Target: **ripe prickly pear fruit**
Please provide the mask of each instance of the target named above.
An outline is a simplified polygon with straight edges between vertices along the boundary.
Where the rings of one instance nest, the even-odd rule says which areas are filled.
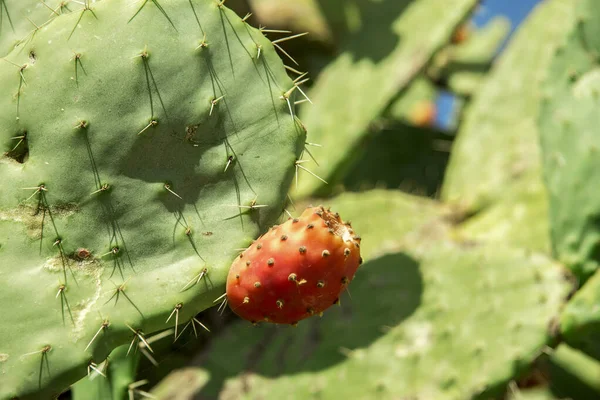
[[[422,127],[428,127],[433,126],[437,117],[438,112],[436,104],[433,101],[425,100],[418,103],[413,107],[410,117],[411,121],[415,126]]]
[[[254,323],[261,321],[294,325],[299,321],[312,315],[321,313],[334,304],[339,303],[339,297],[353,279],[356,271],[362,262],[360,255],[360,237],[356,236],[349,223],[344,223],[338,214],[320,207],[308,207],[299,218],[290,219],[282,225],[276,226],[256,241],[233,262],[228,275],[227,284],[227,299],[232,310],[241,317]]]
[[[452,44],[459,44],[463,43],[469,39],[472,35],[472,27],[469,23],[465,23],[461,25],[455,30],[451,39]]]

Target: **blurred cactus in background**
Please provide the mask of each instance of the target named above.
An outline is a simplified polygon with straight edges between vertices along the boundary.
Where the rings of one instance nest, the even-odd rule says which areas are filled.
[[[599,171],[600,136],[596,133],[600,6],[596,0],[505,2],[521,6],[536,4],[519,27],[500,14],[480,21],[487,5],[475,0],[0,0],[0,263],[0,399],[341,399],[600,399],[600,200],[592,179]],[[270,314],[252,324],[237,317],[246,297],[231,305],[226,288],[244,271],[259,276],[243,257],[267,244],[270,255],[306,239],[323,246],[351,239],[358,253],[318,249],[319,265],[361,263],[351,285],[326,268],[329,297],[319,318],[301,287],[307,281],[288,276],[291,289],[302,319],[296,326],[269,324]],[[282,274],[271,257],[259,274],[266,288]],[[300,263],[307,248],[299,245],[299,252],[285,253],[288,263]],[[301,220],[303,234],[285,230]],[[450,96],[454,99],[452,110],[439,101]],[[251,291],[263,286],[246,279]]]

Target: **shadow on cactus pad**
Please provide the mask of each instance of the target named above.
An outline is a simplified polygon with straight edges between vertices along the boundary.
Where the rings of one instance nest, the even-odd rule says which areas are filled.
[[[405,12],[412,0],[389,0],[377,2],[366,0],[353,1],[343,0],[318,0],[319,5],[333,32],[335,38],[346,50],[351,52],[356,60],[368,59],[376,63],[386,58],[398,46],[401,38],[393,32],[394,21]],[[373,42],[375,37],[376,46]]]
[[[223,334],[218,341],[213,341],[208,358],[202,365],[211,372],[211,379],[199,394],[201,398],[217,397],[227,379],[251,371],[260,371],[262,375],[273,377],[292,375],[303,372],[316,372],[324,370],[347,359],[347,354],[354,349],[368,347],[392,327],[400,323],[414,312],[421,303],[423,284],[418,262],[406,255],[398,253],[386,255],[364,264],[357,273],[356,278],[350,286],[350,293],[342,298],[341,306],[328,310],[322,318],[314,317],[302,322],[295,329],[284,326],[262,325],[255,327],[243,321]],[[230,362],[235,359],[242,362]]]

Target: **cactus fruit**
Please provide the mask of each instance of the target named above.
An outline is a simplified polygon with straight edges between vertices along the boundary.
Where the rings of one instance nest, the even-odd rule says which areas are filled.
[[[453,33],[451,39],[451,44],[460,44],[466,41],[472,36],[474,28],[470,22],[459,25]]]
[[[430,79],[423,75],[414,80],[387,108],[384,113],[383,119],[388,120],[404,122],[414,126],[427,127],[432,125],[436,120],[438,112],[435,102],[439,94],[438,89]]]
[[[307,135],[293,114],[296,88],[265,31],[253,28],[218,0],[155,0],[149,1],[112,0],[86,4],[79,11],[54,17],[0,61],[0,215],[0,303],[4,304],[0,326],[0,398],[52,398],[86,375],[90,363],[101,364],[115,347],[144,340],[147,334],[186,323],[198,312],[214,305],[214,300],[224,292],[227,273],[236,248],[245,247],[279,218]],[[3,0],[9,9],[17,0]],[[265,207],[253,207],[257,198]]]
[[[435,123],[438,113],[437,107],[435,103],[431,101],[423,101],[414,105],[410,112],[410,117],[409,121],[416,126],[421,127],[430,127]]]
[[[233,263],[227,279],[227,299],[232,310],[241,317],[254,323],[261,321],[294,325],[301,320],[324,311],[338,302],[341,294],[350,284],[362,260],[360,256],[360,237],[356,235],[349,223],[344,223],[338,215],[322,207],[308,207],[299,218],[290,219],[286,222],[273,228],[244,251]]]
[[[244,322],[230,326],[217,337],[203,356],[202,368],[210,374],[210,380],[198,396],[202,398],[271,399],[433,399],[440,400],[497,398],[509,382],[525,372],[551,340],[552,330],[548,328],[558,315],[571,285],[564,278],[564,268],[547,257],[499,245],[483,246],[477,243],[466,245],[448,240],[450,221],[442,204],[393,191],[377,190],[358,194],[347,194],[328,200],[342,216],[352,219],[354,228],[367,238],[360,251],[367,260],[358,270],[355,279],[340,306],[329,310],[325,318],[311,318],[294,330],[283,329],[267,324],[251,328]]]

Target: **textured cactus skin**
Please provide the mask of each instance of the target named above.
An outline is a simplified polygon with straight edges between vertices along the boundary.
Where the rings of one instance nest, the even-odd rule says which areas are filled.
[[[559,400],[559,398],[555,397],[552,393],[550,389],[541,387],[539,388],[535,388],[523,390],[518,390],[509,394],[507,398],[509,400]]]
[[[586,353],[600,360],[600,312],[598,305],[600,302],[600,275],[595,274],[573,297],[567,304],[561,316],[561,332],[565,340],[569,345]]]
[[[465,210],[476,211],[491,206],[505,195],[514,183],[523,180],[530,182],[541,181],[541,167],[537,118],[541,101],[540,81],[546,72],[554,50],[560,43],[569,26],[568,21],[574,18],[573,2],[553,0],[540,4],[526,22],[522,25],[493,69],[488,79],[473,100],[463,122],[461,130],[454,144],[450,161],[442,190],[442,200],[461,204]],[[563,22],[554,24],[547,24],[555,19]],[[539,201],[539,207],[544,207],[545,199]]]
[[[227,294],[228,304],[237,315],[253,323],[264,322],[295,324],[299,321],[321,313],[337,303],[342,293],[347,290],[361,262],[360,253],[361,238],[350,226],[342,221],[340,215],[328,210],[322,207],[308,207],[298,218],[290,219],[282,224],[274,227],[249,247],[232,263],[227,280]]]
[[[311,132],[311,142],[318,143],[324,147],[311,149],[320,166],[311,163],[309,168],[328,182],[333,183],[346,173],[352,162],[360,152],[362,143],[368,135],[370,122],[382,113],[399,92],[406,88],[425,66],[432,56],[448,39],[454,29],[475,6],[477,0],[422,0],[417,2],[390,0],[375,3],[363,0],[356,2],[334,1],[320,2],[328,18],[332,9],[337,14],[344,7],[354,7],[360,15],[360,30],[349,21],[349,31],[340,45],[340,56],[325,69],[309,95],[317,107],[303,107],[300,114]],[[303,196],[325,191],[324,184],[305,173],[301,173],[302,177],[296,195]],[[421,36],[414,34],[421,30],[427,30],[428,34]],[[371,41],[373,37],[381,38],[376,45]],[[394,35],[388,34],[391,25]],[[353,99],[352,103],[344,100]]]
[[[106,378],[96,373],[89,377],[85,377],[70,387],[73,400],[123,400],[128,399],[128,386],[134,382],[141,355],[139,352],[134,354],[128,354],[129,345],[124,345],[118,347],[111,352],[109,356],[109,362],[105,365],[99,365],[100,371],[104,373]]]
[[[51,0],[44,0],[45,6],[40,0],[0,0],[0,56],[4,56],[10,52],[19,42],[31,40],[36,29],[36,26],[43,26],[58,15],[66,14],[80,10],[84,7],[83,3],[71,1]],[[101,0],[92,0],[88,3],[94,3]]]
[[[332,33],[321,11],[317,0],[296,0],[292,2],[287,0],[249,0],[253,14],[262,25],[273,27],[284,28],[297,32],[310,32],[310,41],[316,40],[324,44],[331,45],[333,40]]]
[[[478,30],[473,28],[466,39],[459,43],[454,43],[441,50],[434,58],[428,72],[431,77],[437,81],[443,81],[455,93],[462,96],[471,96],[479,87],[487,76],[488,71],[498,51],[510,32],[510,21],[503,17],[496,17]]]
[[[361,247],[365,259],[351,288],[351,296],[342,298],[342,307],[326,312],[324,318],[301,322],[295,330],[274,329],[267,325],[256,328],[246,323],[239,324],[213,342],[209,356],[201,367],[211,372],[211,378],[201,394],[210,397],[219,394],[224,398],[304,399],[317,397],[322,399],[355,398],[410,398],[441,399],[490,398],[527,367],[549,340],[549,324],[557,316],[570,285],[563,278],[563,268],[547,258],[499,246],[462,246],[445,239],[449,228],[447,210],[436,203],[402,194],[378,190],[356,195],[347,194],[331,201],[332,206],[351,219],[354,227],[371,240]],[[225,361],[240,359],[240,355],[248,355],[241,364]]]
[[[86,374],[88,362],[101,363],[112,349],[135,338],[128,326],[147,334],[186,321],[224,292],[227,270],[237,248],[246,246],[279,217],[306,134],[290,117],[287,102],[279,97],[293,86],[269,40],[223,6],[209,0],[183,1],[167,0],[132,3],[124,0],[110,0],[91,5],[91,9],[57,17],[0,62],[0,142],[7,153],[0,160],[0,302],[13,305],[3,309],[0,330],[0,398],[42,398],[55,396]],[[23,160],[25,145],[12,138],[27,132],[28,155]],[[237,205],[251,205],[254,199],[270,207],[240,210]],[[73,256],[85,248],[91,257],[79,261]],[[200,281],[193,280],[206,268],[206,273]],[[45,185],[45,191],[24,188]],[[106,330],[101,329],[105,320],[111,323]],[[176,308],[177,316],[165,321]],[[257,60],[257,44],[263,46]]]
[[[189,368],[175,370],[170,374],[156,386],[152,390],[152,395],[153,395],[160,399],[183,400],[188,400],[195,397],[193,396],[210,380],[210,373],[204,370],[189,367]]]
[[[595,359],[571,347],[562,342],[548,358],[552,364],[549,374],[552,379],[553,392],[557,394],[559,398],[564,398],[571,394],[576,394],[578,399],[593,400],[597,399],[600,392],[600,363]]]
[[[586,183],[597,180],[600,164],[596,153],[600,142],[597,132],[598,116],[596,94],[600,84],[597,66],[595,61],[600,45],[595,35],[600,23],[600,11],[595,2],[580,1],[579,19],[571,24],[571,30],[563,45],[556,51],[544,85],[546,99],[541,110],[539,119],[545,180],[550,198],[550,220],[552,244],[556,257],[567,265],[584,281],[598,268],[600,230],[599,221],[600,203],[596,191]]]
[[[435,103],[438,92],[434,84],[426,76],[421,76],[413,81],[407,89],[395,100],[390,105],[384,114],[385,118],[389,118],[417,126],[432,126],[437,115],[435,108]]]
[[[464,240],[475,239],[492,243],[500,243],[517,247],[526,248],[547,254],[551,254],[551,248],[548,218],[548,205],[546,189],[540,179],[524,179],[514,183],[500,201],[494,203],[488,208],[468,219],[458,226],[455,232],[458,238]]]
[[[463,239],[476,238],[484,241],[501,243],[549,253],[551,248],[548,219],[548,201],[541,170],[539,138],[540,133],[536,123],[542,100],[541,80],[547,72],[554,51],[560,44],[575,16],[574,3],[557,0],[541,3],[518,30],[497,62],[490,75],[475,97],[465,116],[464,122],[454,144],[442,190],[442,198],[448,202],[456,204],[469,213],[475,214],[457,229],[457,235]],[[558,20],[562,23],[548,25],[548,21]]]

